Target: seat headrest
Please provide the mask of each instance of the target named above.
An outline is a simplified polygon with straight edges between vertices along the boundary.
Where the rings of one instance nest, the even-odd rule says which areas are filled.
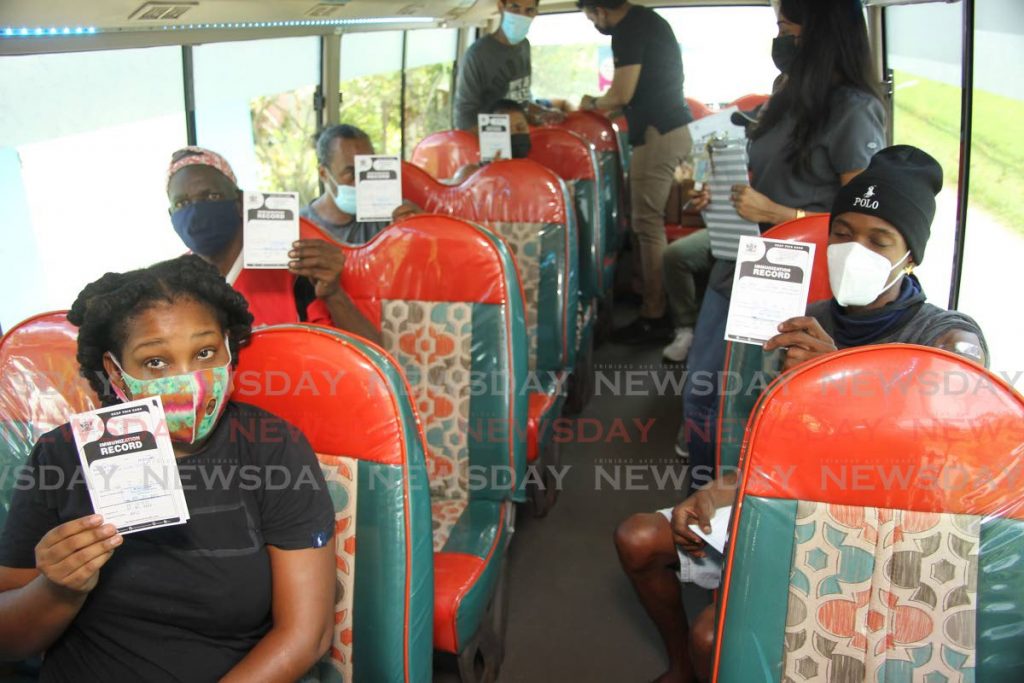
[[[67,321],[66,310],[34,316],[16,325],[0,341],[0,419],[33,423],[38,434],[65,423],[71,414],[93,409],[101,403],[81,373],[76,359],[78,328]]]
[[[829,216],[825,214],[815,214],[776,225],[765,232],[763,236],[767,238],[815,243],[815,251],[812,269],[808,303],[831,299],[832,295],[828,273],[827,251],[829,228]]]
[[[407,430],[409,424],[415,422],[411,415],[403,415],[394,395],[409,392],[402,376],[387,353],[366,340],[328,328],[308,325],[282,325],[254,330],[251,341],[241,352],[234,380],[232,399],[256,405],[291,423],[305,435],[315,452],[325,455],[344,456],[390,465],[400,465],[407,461],[407,444],[414,442]]]
[[[931,512],[1009,516],[1024,520],[1024,496],[1020,495],[1020,483],[1024,478],[1024,399],[1004,381],[963,357],[934,348],[899,343],[847,349],[807,362],[782,375],[763,394],[748,423],[741,464],[748,495]]]
[[[590,144],[582,137],[568,130],[557,128],[536,128],[531,131],[531,150],[528,158],[552,170],[565,180],[596,180],[596,158]]]
[[[430,134],[417,144],[411,156],[411,163],[423,169],[435,178],[451,178],[458,169],[467,164],[479,162],[480,158],[478,137],[468,132],[461,130],[448,130]]]
[[[563,183],[557,174],[529,158],[490,162],[459,185],[451,186],[441,183],[411,164],[403,163],[403,194],[426,210],[487,224],[497,222],[568,223],[568,216]]]
[[[598,152],[617,152],[618,149],[614,125],[605,115],[591,111],[577,111],[569,113],[559,127],[575,132],[593,145]]]

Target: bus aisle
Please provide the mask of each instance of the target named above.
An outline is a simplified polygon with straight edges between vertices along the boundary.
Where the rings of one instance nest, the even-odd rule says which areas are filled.
[[[659,346],[640,348],[608,343],[595,350],[595,368],[598,378],[597,393],[577,418],[563,418],[556,428],[561,450],[561,469],[566,470],[558,502],[544,519],[535,519],[523,505],[517,511],[515,536],[509,552],[509,617],[500,682],[593,681],[651,680],[665,668],[657,631],[645,615],[620,566],[612,539],[615,527],[632,513],[668,507],[683,499],[687,468],[673,450],[679,419],[683,366],[662,364]],[[434,669],[437,683],[456,683],[457,676],[442,666]],[[619,307],[615,323],[629,321],[636,313]],[[701,605],[699,591],[686,601]]]

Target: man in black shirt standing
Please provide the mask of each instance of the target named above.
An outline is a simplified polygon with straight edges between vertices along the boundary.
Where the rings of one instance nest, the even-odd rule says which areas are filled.
[[[683,67],[680,47],[669,24],[653,10],[622,0],[579,0],[577,4],[600,33],[611,35],[615,71],[610,89],[600,97],[584,96],[579,108],[611,110],[623,108],[629,125],[629,140],[633,150],[630,171],[630,188],[632,200],[632,227],[639,248],[643,281],[643,303],[637,320],[613,333],[613,339],[628,344],[672,338],[672,324],[667,314],[663,277],[663,255],[666,245],[664,214],[676,166],[690,154],[692,142],[686,125],[693,119],[683,96]]]

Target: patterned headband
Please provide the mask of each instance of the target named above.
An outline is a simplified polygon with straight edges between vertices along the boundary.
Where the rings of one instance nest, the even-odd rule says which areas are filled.
[[[167,174],[167,186],[169,190],[171,177],[182,168],[191,165],[201,165],[211,167],[219,171],[237,186],[237,180],[230,166],[224,157],[210,150],[196,146],[188,146],[174,153],[173,158],[184,152],[189,152],[170,164]]]

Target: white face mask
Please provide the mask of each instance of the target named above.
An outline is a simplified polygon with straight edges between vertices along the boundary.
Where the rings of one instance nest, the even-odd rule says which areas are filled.
[[[872,303],[883,293],[900,281],[899,274],[892,282],[888,282],[892,270],[900,265],[909,255],[910,250],[894,265],[885,257],[856,242],[847,242],[828,246],[827,254],[829,279],[834,298],[842,306],[863,306]]]

